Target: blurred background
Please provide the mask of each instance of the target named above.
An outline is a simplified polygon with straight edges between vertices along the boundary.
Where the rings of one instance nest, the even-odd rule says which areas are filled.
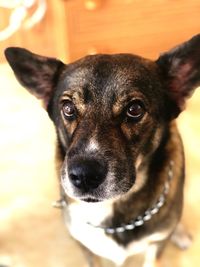
[[[66,62],[72,61],[88,54],[130,52],[154,59],[158,57],[160,52],[166,51],[175,45],[188,39],[200,32],[200,0],[149,0],[145,1],[133,0],[0,0],[0,265],[16,267],[47,267],[86,266],[85,260],[78,246],[69,236],[63,224],[62,217],[60,211],[52,208],[51,203],[59,197],[54,160],[55,136],[54,129],[46,113],[41,107],[40,103],[30,95],[17,83],[12,72],[6,62],[3,51],[7,46],[18,46],[27,48],[38,54],[59,58]],[[192,99],[188,101],[187,110],[183,112],[179,118],[178,123],[184,142],[186,155],[186,171],[187,175],[185,191],[185,206],[183,214],[184,225],[188,228],[194,239],[191,248],[183,253],[169,243],[161,262],[161,266],[187,267],[200,265],[199,251],[200,245],[200,211],[199,207],[200,199],[199,189],[200,183],[200,91],[197,90]],[[133,262],[127,262],[126,266],[133,266]],[[104,266],[112,266],[105,262]]]

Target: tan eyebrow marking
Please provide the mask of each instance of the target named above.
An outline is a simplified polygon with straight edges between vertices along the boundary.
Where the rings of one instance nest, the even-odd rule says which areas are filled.
[[[118,116],[122,111],[123,108],[127,105],[128,105],[128,103],[135,99],[141,99],[142,101],[144,100],[144,96],[139,92],[135,90],[134,92],[128,93],[123,93],[117,100],[114,104],[112,108],[112,110],[114,117]]]
[[[60,98],[60,103],[61,103],[66,100],[69,100],[73,102],[76,108],[80,114],[83,114],[85,111],[85,106],[83,97],[81,92],[76,90],[70,90],[72,91],[68,90],[70,91],[65,91]]]

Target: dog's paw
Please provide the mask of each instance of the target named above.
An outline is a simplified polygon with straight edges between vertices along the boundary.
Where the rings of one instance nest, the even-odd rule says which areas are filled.
[[[185,228],[182,224],[178,224],[174,232],[171,237],[171,239],[172,243],[176,245],[176,246],[182,250],[185,250],[189,248],[192,244],[192,237],[191,235]]]

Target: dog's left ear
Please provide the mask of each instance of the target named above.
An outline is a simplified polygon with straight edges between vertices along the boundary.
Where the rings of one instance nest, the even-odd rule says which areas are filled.
[[[193,37],[193,38],[188,41],[161,55],[156,62],[158,65],[163,77],[164,82],[166,82],[166,88],[168,92],[170,98],[172,99],[176,106],[176,117],[184,108],[186,99],[191,96],[194,91],[200,84],[200,34]]]
[[[21,48],[14,47],[10,47],[5,50],[5,56],[13,70],[18,81],[29,91],[38,98],[43,100],[45,107],[47,107],[48,103],[60,74],[62,70],[65,65],[60,61],[56,59],[37,55],[25,49]]]

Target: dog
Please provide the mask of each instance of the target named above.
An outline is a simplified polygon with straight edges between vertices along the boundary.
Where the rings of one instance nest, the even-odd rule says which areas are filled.
[[[61,189],[61,199],[57,204],[62,206],[65,222],[73,238],[79,241],[90,256],[89,266],[99,266],[99,256],[113,261],[117,266],[122,266],[126,259],[130,256],[142,253],[144,257],[143,267],[153,266],[170,238],[176,240],[178,226],[180,221],[183,203],[184,172],[184,153],[181,138],[177,129],[175,120],[184,109],[186,101],[200,84],[200,34],[164,53],[155,61],[131,54],[116,54],[112,55],[100,54],[87,56],[70,64],[65,64],[57,59],[37,55],[23,48],[11,47],[6,49],[5,55],[19,82],[34,95],[41,100],[55,126],[57,134],[57,155],[60,167],[59,174]]]

